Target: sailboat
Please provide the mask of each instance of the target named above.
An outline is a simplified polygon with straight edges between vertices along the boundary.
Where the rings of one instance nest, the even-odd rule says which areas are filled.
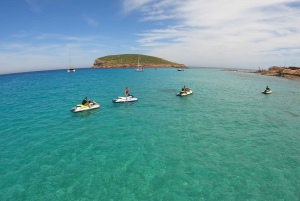
[[[139,64],[139,60],[140,56],[138,58],[138,67],[134,70],[137,72],[143,72],[143,68],[140,68]]]
[[[75,69],[71,67],[70,54],[69,52],[69,67],[67,71],[68,72],[75,72]]]

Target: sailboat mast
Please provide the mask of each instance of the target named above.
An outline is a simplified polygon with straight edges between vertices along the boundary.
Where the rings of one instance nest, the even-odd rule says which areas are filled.
[[[69,67],[67,71],[70,72],[75,72],[75,69],[70,66],[72,66],[70,56],[70,49],[69,51]]]
[[[140,54],[138,57],[138,65],[136,69],[137,72],[142,72],[143,70],[143,68],[140,68],[139,59],[140,61]]]
[[[70,49],[69,51],[69,68],[71,68],[71,64],[70,55]]]

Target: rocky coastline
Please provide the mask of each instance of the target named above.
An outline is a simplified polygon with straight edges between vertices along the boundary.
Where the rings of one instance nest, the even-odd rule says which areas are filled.
[[[300,80],[300,67],[282,67],[272,66],[271,68],[270,66],[268,70],[259,70],[256,72],[262,75],[273,76],[275,76],[282,77],[291,79],[295,79]]]

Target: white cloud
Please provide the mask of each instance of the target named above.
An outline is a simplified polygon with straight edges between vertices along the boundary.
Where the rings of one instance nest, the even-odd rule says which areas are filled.
[[[266,68],[272,65],[300,65],[300,46],[299,42],[300,34],[300,5],[299,0],[201,0],[123,0],[123,12],[127,14],[128,19],[130,14],[134,15],[132,19],[137,20],[139,24],[131,31],[132,22],[124,22],[124,26],[110,23],[114,22],[108,20],[110,24],[99,25],[98,18],[102,19],[98,13],[93,13],[86,15],[79,15],[92,29],[84,28],[79,32],[69,35],[58,27],[54,29],[49,26],[47,30],[54,30],[59,33],[44,33],[38,29],[31,29],[29,24],[27,30],[22,29],[18,33],[6,32],[12,35],[4,35],[0,41],[0,60],[5,69],[1,68],[0,73],[9,72],[26,71],[32,69],[44,69],[63,68],[67,67],[69,50],[71,50],[73,67],[84,67],[91,66],[95,58],[104,55],[126,53],[130,52],[148,54],[191,66],[214,66],[223,67]],[[55,0],[25,0],[33,12],[41,12],[43,8],[55,4],[60,5],[61,1]],[[128,34],[135,34],[137,46]],[[115,14],[115,10],[108,13]],[[113,32],[107,34],[108,30]],[[137,31],[140,27],[142,31]],[[92,30],[91,34],[87,33]]]
[[[267,68],[271,65],[282,65],[289,62],[287,65],[291,65],[295,62],[300,64],[300,59],[299,54],[300,46],[298,42],[300,37],[300,8],[296,6],[290,6],[291,0],[233,0],[229,1],[221,0],[163,0],[161,1],[144,1],[142,5],[126,10],[131,11],[136,10],[142,13],[141,21],[164,21],[172,20],[172,27],[170,25],[160,29],[149,29],[140,34],[141,38],[137,41],[143,46],[152,48],[148,53],[155,56],[159,56],[167,59],[192,66],[205,66],[238,67],[257,68],[257,66],[263,66]],[[133,0],[126,0],[124,4],[131,5],[137,2]]]
[[[64,1],[62,0],[26,0],[24,1],[28,4],[31,11],[37,13],[41,13],[45,7],[50,7],[48,6],[54,5],[58,6]]]
[[[25,0],[29,5],[31,10],[34,12],[41,12],[42,8],[41,4],[36,0]]]
[[[93,61],[102,53],[100,49],[96,47],[89,47],[87,50],[85,46],[70,44],[60,45],[58,44],[54,45],[50,45],[36,46],[20,44],[15,46],[19,48],[15,51],[9,52],[11,51],[0,52],[1,68],[0,74],[31,71],[41,70],[62,69],[67,69],[69,64],[69,49],[71,53],[72,67],[78,68],[89,67],[93,65]]]
[[[0,74],[19,72],[42,70],[59,69],[64,69],[68,68],[69,50],[71,53],[72,63],[74,68],[89,67],[93,65],[93,61],[102,54],[103,45],[97,41],[100,39],[94,36],[87,37],[65,36],[57,34],[41,34],[39,35],[31,35],[28,41],[24,39],[25,42],[20,42],[0,41],[0,59],[2,68],[0,70]],[[36,43],[31,42],[36,40]]]
[[[83,15],[83,18],[88,24],[89,25],[93,27],[97,27],[98,25],[98,21],[97,20],[90,17],[86,15]]]
[[[62,37],[58,37],[60,38],[58,39],[71,41],[78,42],[86,42],[90,41],[90,42],[94,40],[96,38],[94,37],[89,36],[91,37],[83,37],[67,36],[60,36]]]
[[[123,10],[125,13],[130,12],[137,9],[143,9],[143,7],[149,3],[153,2],[155,0],[126,0],[124,1],[123,2]]]

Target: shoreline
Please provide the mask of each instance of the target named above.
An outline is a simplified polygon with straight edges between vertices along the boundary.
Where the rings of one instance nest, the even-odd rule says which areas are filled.
[[[300,80],[300,68],[296,67],[278,67],[274,66],[272,67],[271,67],[267,70],[260,70],[256,71],[237,69],[222,69],[222,71],[232,72],[247,73],[256,73],[267,76],[272,76],[284,78],[295,80]]]
[[[298,67],[281,67],[273,66],[266,70],[259,70],[256,72],[262,75],[271,76],[281,77],[296,80],[300,80],[300,68]]]

